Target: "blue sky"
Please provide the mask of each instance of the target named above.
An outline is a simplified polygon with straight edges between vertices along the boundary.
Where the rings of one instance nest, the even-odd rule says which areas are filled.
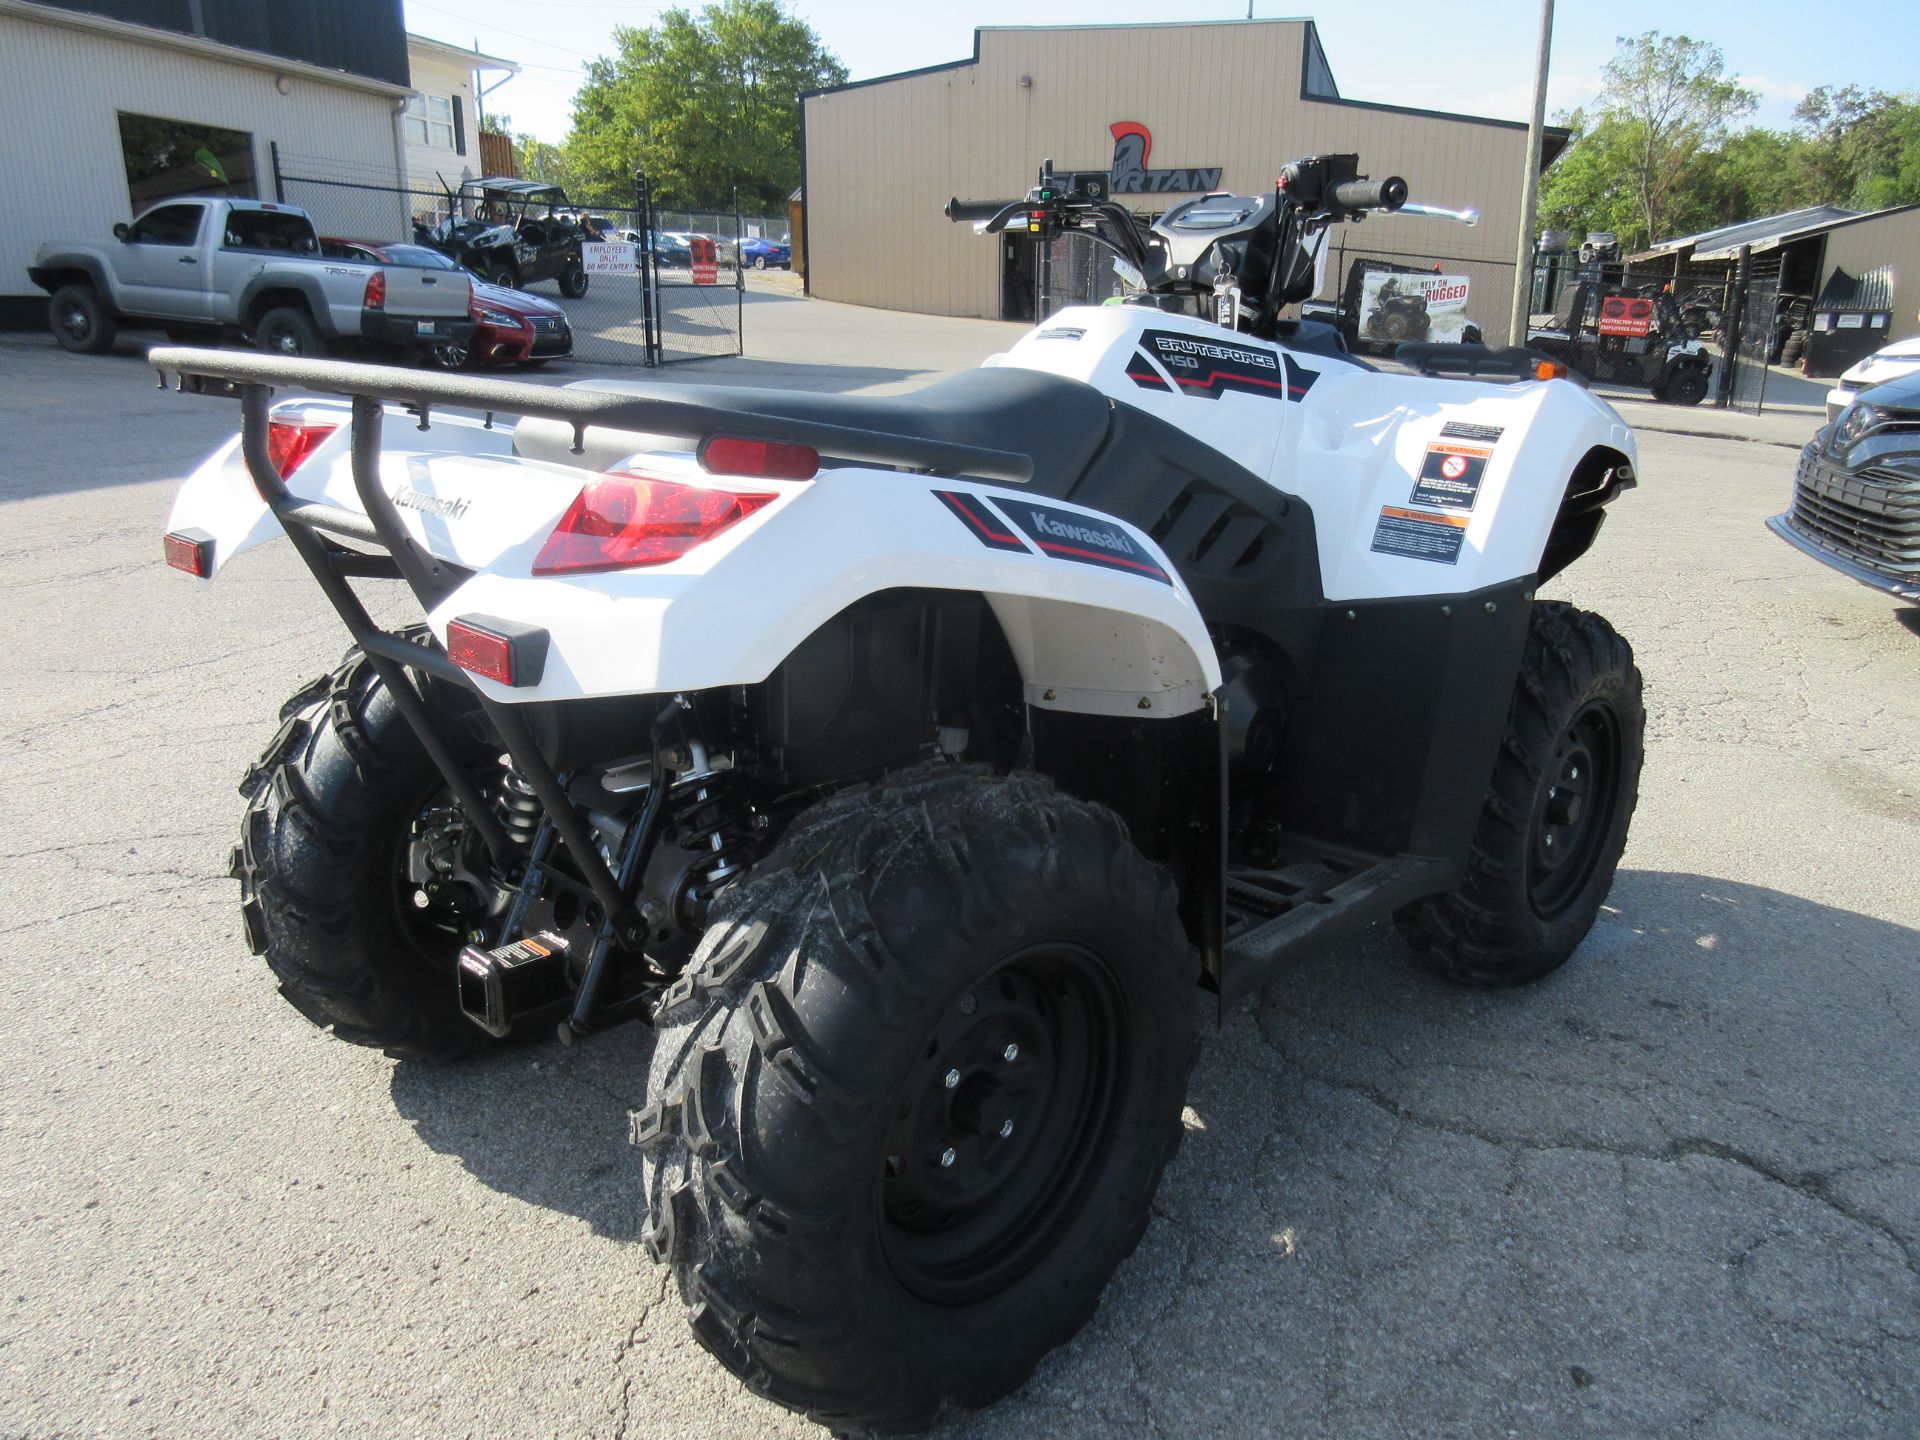
[[[1803,0],[1744,0],[1708,4],[1696,0],[1559,0],[1555,28],[1549,110],[1572,108],[1592,99],[1616,36],[1654,29],[1709,40],[1723,48],[1730,68],[1763,97],[1757,122],[1784,126],[1799,96],[1817,85],[1850,83],[1896,91],[1920,87],[1920,0],[1859,0],[1826,8]],[[1317,21],[1341,93],[1358,98],[1509,118],[1526,117],[1538,10],[1536,0],[1352,0],[1316,11],[1270,0],[1255,0],[1256,16],[1311,16]],[[520,128],[550,140],[563,138],[584,61],[608,51],[615,24],[645,25],[665,5],[594,0],[403,0],[409,30],[519,61],[528,68],[485,102]],[[976,25],[1096,24],[1245,17],[1245,0],[1201,0],[1183,8],[1141,0],[1049,0],[943,5],[880,0],[801,0],[789,8],[806,18],[858,79],[967,57]]]

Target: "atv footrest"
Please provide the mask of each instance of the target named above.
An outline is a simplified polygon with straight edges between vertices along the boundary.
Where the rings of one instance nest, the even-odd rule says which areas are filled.
[[[1309,945],[1324,944],[1346,936],[1411,901],[1446,888],[1454,879],[1446,861],[1408,855],[1384,857],[1326,847],[1299,848],[1273,869],[1231,868],[1227,885],[1222,1004],[1228,1004],[1268,983],[1286,963],[1301,956]]]

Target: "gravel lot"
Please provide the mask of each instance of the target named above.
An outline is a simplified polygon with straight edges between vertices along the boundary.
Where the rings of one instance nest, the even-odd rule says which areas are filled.
[[[1920,1423],[1920,613],[1839,578],[1766,534],[1794,461],[1782,443],[1647,432],[1641,489],[1618,503],[1598,551],[1549,591],[1606,612],[1637,647],[1651,712],[1640,812],[1609,910],[1571,966],[1531,991],[1484,996],[1430,981],[1386,928],[1330,951],[1217,1025],[1210,1005],[1186,1138],[1139,1253],[1123,1267],[1093,1325],[1013,1397],[953,1435],[1913,1436]],[[458,1067],[395,1063],[317,1035],[281,1001],[243,943],[226,859],[241,809],[233,784],[272,731],[278,701],[337,657],[344,638],[286,546],[255,552],[208,592],[162,568],[158,542],[176,480],[238,422],[234,405],[159,393],[137,358],[70,358],[38,337],[0,337],[0,643],[15,658],[0,681],[0,1039],[13,1057],[0,1110],[0,1435],[821,1435],[744,1392],[697,1348],[639,1246],[638,1160],[623,1142],[651,1039],[634,1026],[574,1049],[526,1048]],[[810,357],[834,363],[814,384],[895,383],[999,349],[1006,328],[798,303],[757,306],[787,348],[675,379],[765,378]],[[1796,425],[1711,416],[1715,430],[1791,440]]]

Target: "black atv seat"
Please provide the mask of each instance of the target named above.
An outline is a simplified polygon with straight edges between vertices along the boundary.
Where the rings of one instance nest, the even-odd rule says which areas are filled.
[[[1030,370],[991,368],[967,371],[903,396],[875,397],[723,386],[613,380],[587,382],[582,387],[620,394],[662,396],[693,405],[1004,450],[1032,457],[1036,479],[1052,476],[1070,480],[1084,472],[1107,437],[1113,407],[1103,393],[1083,382]],[[573,453],[573,428],[564,422],[527,417],[514,428],[514,451],[519,456],[602,472],[640,449],[688,449],[687,439],[595,427],[586,431],[583,453]]]

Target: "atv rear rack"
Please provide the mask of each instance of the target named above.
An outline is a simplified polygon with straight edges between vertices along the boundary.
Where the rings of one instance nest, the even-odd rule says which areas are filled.
[[[612,946],[638,950],[650,928],[622,881],[643,873],[659,832],[655,795],[614,869],[600,853],[589,824],[542,752],[520,706],[491,699],[434,639],[423,644],[379,628],[350,584],[349,577],[403,579],[428,613],[463,583],[470,572],[430,554],[411,538],[378,475],[386,404],[403,404],[427,430],[435,405],[480,413],[543,417],[572,425],[577,454],[590,427],[640,431],[701,443],[719,436],[809,444],[825,457],[930,473],[1030,481],[1033,461],[1025,455],[912,436],[890,434],[687,402],[663,384],[633,395],[434,374],[388,367],[182,347],[158,347],[147,355],[165,389],[170,371],[183,392],[239,397],[243,409],[242,452],[250,477],[423,746],[483,844],[503,867],[520,859],[485,799],[461,766],[408,672],[429,676],[473,695],[605,915],[571,1014],[559,1027],[565,1040],[633,1015],[636,996],[598,1004]],[[344,396],[351,400],[350,471],[364,513],[299,498],[288,490],[269,454],[270,403],[274,386]],[[669,705],[654,722],[652,785],[671,784],[661,726],[676,707]],[[541,864],[546,848],[537,841],[529,875]],[[335,536],[373,546],[371,552],[340,545]]]

